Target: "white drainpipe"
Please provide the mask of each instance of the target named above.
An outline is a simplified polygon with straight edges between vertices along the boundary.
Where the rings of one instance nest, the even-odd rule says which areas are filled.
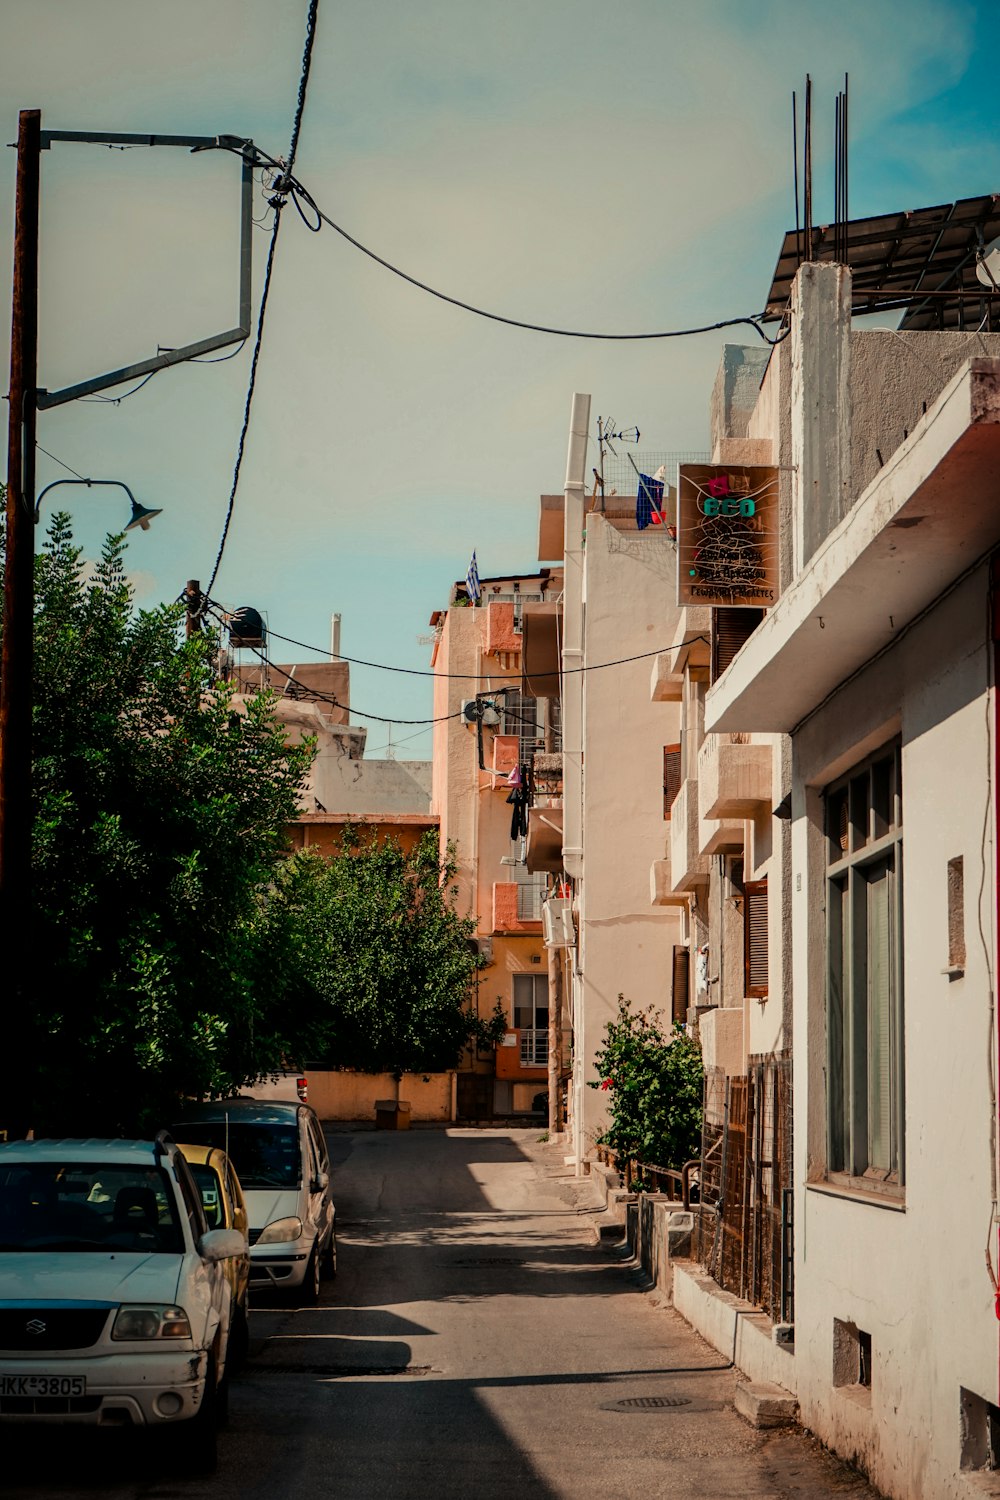
[[[583,538],[585,491],[584,479],[590,414],[590,395],[575,393],[573,398],[564,493],[564,589],[561,692],[563,715],[563,861],[566,872],[577,881],[583,876],[582,822],[583,818],[583,674],[578,670],[583,666],[584,622],[584,543]]]

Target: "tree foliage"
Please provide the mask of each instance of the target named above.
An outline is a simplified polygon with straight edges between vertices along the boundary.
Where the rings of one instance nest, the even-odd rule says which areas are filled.
[[[632,1161],[678,1169],[700,1151],[703,1071],[700,1049],[678,1024],[668,1034],[654,1008],[638,1012],[619,994],[618,1018],[606,1024],[604,1044],[594,1057],[599,1079],[589,1085],[607,1092],[611,1121],[600,1141],[613,1149],[619,1169]]]
[[[441,854],[437,832],[428,831],[410,853],[392,839],[362,841],[358,830],[347,830],[343,853],[327,862],[312,856],[310,925],[317,938],[306,950],[306,969],[311,985],[328,1005],[327,1054],[335,1064],[372,1072],[430,1071],[454,1067],[469,1040],[496,1041],[498,1023],[478,1021],[472,1002],[478,961],[472,941],[475,920],[458,916],[454,906],[454,856],[450,849]]]
[[[128,1132],[162,1123],[179,1095],[226,1094],[309,1055],[368,1070],[450,1068],[469,1039],[495,1040],[503,1017],[480,1022],[471,1007],[477,958],[469,941],[474,926],[454,913],[453,860],[430,835],[408,856],[392,842],[367,846],[353,835],[343,855],[328,862],[312,854],[288,855],[287,838],[313,751],[311,744],[288,745],[269,693],[238,700],[214,672],[215,639],[204,634],[182,639],[179,606],[136,611],[123,565],[124,539],[110,538],[96,567],[87,571],[65,515],[56,515],[36,561],[33,738],[33,826],[30,1013],[22,1028],[25,1055],[7,1060],[19,1072],[35,1132]]]
[[[128,1128],[176,1094],[222,1090],[273,1067],[318,1024],[318,1017],[290,1005],[290,975],[271,959],[287,940],[291,907],[276,876],[311,754],[310,746],[287,746],[267,695],[247,699],[238,712],[229,687],[214,680],[212,638],[180,639],[178,606],[136,612],[123,566],[123,538],[110,538],[89,577],[64,515],[56,515],[36,563],[33,753],[34,794],[32,976],[34,1033],[31,1057],[10,1061],[35,1073],[35,1118],[53,1128]]]

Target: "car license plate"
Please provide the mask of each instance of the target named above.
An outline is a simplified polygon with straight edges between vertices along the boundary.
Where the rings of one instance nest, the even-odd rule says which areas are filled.
[[[86,1394],[86,1378],[81,1376],[72,1377],[35,1374],[33,1375],[0,1375],[0,1397],[78,1397]]]

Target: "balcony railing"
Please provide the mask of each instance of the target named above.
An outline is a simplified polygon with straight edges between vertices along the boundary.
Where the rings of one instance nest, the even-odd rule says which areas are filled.
[[[528,1067],[546,1067],[548,1063],[548,1029],[521,1029],[519,1033],[520,1045],[520,1060],[522,1065]]]

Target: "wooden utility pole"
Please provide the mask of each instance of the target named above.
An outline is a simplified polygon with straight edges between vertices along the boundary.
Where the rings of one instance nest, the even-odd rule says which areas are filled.
[[[40,110],[24,110],[19,117],[11,334],[3,637],[0,665],[0,922],[6,955],[9,988],[5,1007],[8,1056],[18,1061],[4,1085],[9,1104],[3,1124],[15,1132],[23,1129],[32,1059],[23,1054],[31,1027],[28,988],[30,970],[29,927],[31,908],[33,602],[35,426],[37,371],[37,290],[40,138]]]

